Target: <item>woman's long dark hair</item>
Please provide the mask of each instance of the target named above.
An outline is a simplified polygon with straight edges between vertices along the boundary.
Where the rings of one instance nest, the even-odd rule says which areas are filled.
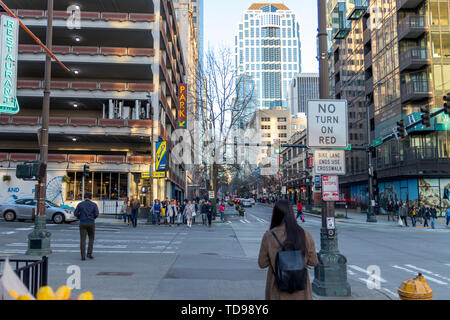
[[[276,202],[274,208],[271,222],[270,229],[272,229],[280,225],[284,222],[286,227],[286,240],[284,244],[284,248],[288,250],[301,250],[304,256],[306,253],[306,239],[305,232],[302,227],[299,226],[297,222],[293,211],[292,206],[288,200],[281,200]]]

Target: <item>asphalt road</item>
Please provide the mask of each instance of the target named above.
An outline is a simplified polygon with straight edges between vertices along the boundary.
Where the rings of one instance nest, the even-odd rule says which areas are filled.
[[[246,299],[255,300],[264,298],[266,271],[258,268],[256,261],[262,237],[270,225],[271,208],[260,204],[248,209],[245,217],[230,216],[225,223],[215,222],[211,228],[195,224],[191,230],[185,226],[157,226],[140,224],[135,230],[115,220],[101,220],[96,226],[96,239],[94,249],[94,260],[81,261],[79,251],[79,233],[77,224],[61,225],[48,224],[48,228],[52,233],[52,254],[49,258],[49,284],[55,288],[66,283],[73,273],[67,271],[70,266],[78,266],[80,270],[80,289],[74,290],[74,294],[88,290],[92,291],[97,299],[231,299],[235,300]],[[433,290],[435,299],[450,299],[450,253],[448,249],[450,230],[444,229],[436,230],[404,228],[383,225],[367,225],[337,222],[340,251],[348,258],[348,276],[355,299],[398,299],[397,289],[401,282],[422,272]],[[27,246],[27,237],[34,225],[30,222],[6,222],[0,219],[0,255],[19,255],[25,253]],[[320,250],[319,233],[321,222],[319,218],[307,217],[304,227],[311,232],[316,242],[316,250]],[[380,290],[369,290],[366,285],[371,273],[366,268],[374,265],[380,268],[379,280]]]

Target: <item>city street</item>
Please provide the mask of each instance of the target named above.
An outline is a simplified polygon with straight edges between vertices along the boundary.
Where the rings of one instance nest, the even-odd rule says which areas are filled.
[[[92,291],[96,299],[234,299],[264,299],[266,271],[258,268],[257,259],[261,239],[270,222],[271,206],[258,204],[252,208],[247,208],[245,217],[230,215],[225,223],[215,222],[211,228],[197,224],[190,229],[185,226],[159,226],[147,225],[142,220],[135,230],[115,219],[99,218],[96,228],[96,239],[94,249],[94,260],[81,261],[79,251],[79,235],[77,223],[68,225],[47,224],[52,234],[52,254],[49,258],[49,285],[55,288],[66,283],[68,277],[67,268],[72,265],[81,266],[81,288],[73,294],[88,290]],[[435,230],[419,228],[401,228],[395,225],[378,224],[370,225],[337,220],[340,251],[348,258],[348,276],[352,289],[352,299],[398,299],[397,288],[401,282],[422,272],[434,292],[434,299],[450,299],[450,254],[446,248],[450,231],[442,226]],[[0,254],[13,256],[25,253],[27,246],[27,236],[34,226],[31,222],[17,222],[9,223],[0,220]],[[313,236],[316,242],[316,251],[320,249],[319,234],[321,218],[308,215],[303,225]],[[380,290],[369,290],[366,285],[370,275],[366,270],[372,264],[380,267]]]

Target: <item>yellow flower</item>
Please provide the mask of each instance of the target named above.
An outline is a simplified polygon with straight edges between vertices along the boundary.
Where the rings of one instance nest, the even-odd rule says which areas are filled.
[[[69,300],[70,298],[71,293],[71,289],[69,287],[65,286],[60,286],[57,290],[55,294],[55,299],[58,300]]]
[[[86,291],[88,292],[85,292],[79,295],[80,296],[76,299],[79,300],[92,300],[94,299],[93,295],[90,291]]]
[[[18,297],[17,300],[33,300],[30,296],[26,295],[22,295]]]
[[[36,296],[37,300],[54,300],[55,298],[54,292],[50,286],[45,286],[40,288]]]

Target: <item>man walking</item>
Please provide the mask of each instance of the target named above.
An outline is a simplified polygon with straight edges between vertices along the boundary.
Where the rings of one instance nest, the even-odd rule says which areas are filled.
[[[446,214],[446,225],[447,229],[449,227],[450,219],[450,205],[447,209]]]
[[[387,205],[388,221],[390,221],[391,217],[394,222],[393,211],[394,213],[394,206],[392,202],[393,201],[389,201],[388,205]]]
[[[92,197],[92,193],[85,193],[85,200],[77,205],[74,214],[80,221],[79,229],[80,231],[80,242],[81,260],[86,260],[86,236],[89,236],[89,241],[87,255],[89,259],[95,258],[92,256],[93,248],[95,233],[95,220],[99,215],[99,210],[97,204],[91,201]]]
[[[137,224],[138,212],[141,205],[135,194],[131,203],[131,207],[132,223],[134,228],[136,228]]]
[[[428,206],[424,206],[423,213],[424,225],[423,225],[425,229],[425,227],[429,227],[428,222],[429,217],[430,219],[430,208],[429,210]]]
[[[202,216],[202,221],[204,225],[206,225],[208,210],[208,204],[206,200],[204,200],[201,205],[200,208]]]
[[[434,206],[432,205],[430,209],[431,226],[433,230],[434,228],[435,230],[435,220],[437,217],[437,212]]]
[[[407,212],[406,203],[404,202],[402,206],[399,209],[399,214],[401,219],[406,227],[408,227],[407,220]]]
[[[210,201],[207,201],[206,206],[205,204],[207,212],[208,226],[211,227],[211,224],[213,212],[213,208]]]
[[[160,224],[160,219],[161,209],[161,205],[158,199],[155,199],[152,207],[153,215],[153,224],[157,223],[156,222],[156,220],[159,226]]]

